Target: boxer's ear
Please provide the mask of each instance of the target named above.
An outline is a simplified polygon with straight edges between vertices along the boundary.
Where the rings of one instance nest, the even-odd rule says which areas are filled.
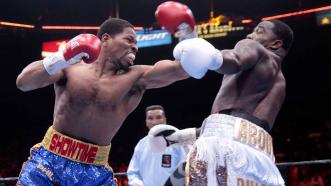
[[[276,40],[272,42],[269,46],[270,49],[273,50],[277,50],[283,46],[283,41],[281,40]]]
[[[112,39],[112,38],[108,33],[104,33],[101,37],[101,41],[106,41],[110,39]]]

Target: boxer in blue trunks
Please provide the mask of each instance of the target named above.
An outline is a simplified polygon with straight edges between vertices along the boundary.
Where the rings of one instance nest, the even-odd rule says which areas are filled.
[[[29,91],[52,85],[54,86],[55,96],[55,101],[52,125],[49,129],[41,143],[32,148],[30,158],[24,165],[18,180],[18,185],[116,185],[112,171],[107,164],[111,141],[127,117],[138,105],[147,89],[159,88],[190,77],[184,70],[178,61],[162,60],[152,65],[134,65],[135,56],[138,50],[136,36],[133,25],[123,19],[110,18],[102,24],[96,36],[91,34],[81,34],[70,40],[62,50],[42,60],[36,61],[26,66],[18,76],[16,82],[18,88],[23,91]]]
[[[99,146],[81,141],[62,134],[58,132],[52,127],[50,127],[41,143],[35,145],[31,150],[31,158],[24,164],[24,168],[20,176],[19,183],[16,185],[36,185],[34,184],[43,185],[116,185],[114,179],[112,170],[107,161],[110,149],[110,145],[106,146]],[[77,172],[81,172],[78,175]]]

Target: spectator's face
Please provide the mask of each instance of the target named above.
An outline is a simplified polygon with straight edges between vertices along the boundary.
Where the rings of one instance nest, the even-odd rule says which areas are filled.
[[[166,118],[163,110],[155,109],[157,110],[151,110],[147,111],[146,116],[146,125],[148,129],[150,129],[154,126],[160,124],[166,124]]]

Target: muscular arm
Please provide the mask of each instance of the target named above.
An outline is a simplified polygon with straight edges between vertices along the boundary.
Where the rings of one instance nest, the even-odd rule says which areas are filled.
[[[189,77],[190,77],[183,69],[178,61],[165,60],[161,60],[153,65],[154,66],[144,66],[146,67],[142,76],[139,81],[139,83],[142,83],[146,88],[147,89],[158,88],[166,86],[176,81],[185,79]]]
[[[44,87],[54,83],[55,82],[62,78],[64,75],[63,71],[61,71],[53,75],[49,75],[45,69],[43,65],[42,60],[38,61],[36,61],[32,63],[25,67],[21,73],[18,76],[16,80],[16,85],[20,90],[24,91],[28,91]]]
[[[216,71],[223,74],[232,74],[240,72],[248,69],[255,65],[263,54],[263,46],[255,41],[249,39],[245,39],[240,41],[239,41],[234,48],[235,49],[227,50],[222,50],[221,52],[223,56],[223,64],[219,70]]]

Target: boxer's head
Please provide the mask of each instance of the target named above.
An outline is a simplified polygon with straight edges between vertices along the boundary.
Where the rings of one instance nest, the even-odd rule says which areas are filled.
[[[137,44],[136,36],[133,25],[130,23],[128,21],[116,18],[110,18],[103,22],[98,32],[98,36],[102,42],[102,49],[103,53],[106,57],[110,57],[110,61],[116,65],[120,69],[127,71],[128,67],[132,66],[137,52],[138,51]]]
[[[154,126],[160,124],[166,124],[167,122],[164,109],[161,105],[154,105],[146,107],[145,111],[146,113],[146,125],[148,129],[150,129]]]
[[[293,32],[291,28],[286,24],[278,20],[272,20],[268,21],[264,21],[258,24],[255,28],[251,34],[247,35],[247,39],[252,39],[259,42],[260,43],[265,47],[268,49],[273,50],[277,50],[282,49],[286,51],[288,51],[290,48],[292,44],[293,40]]]

